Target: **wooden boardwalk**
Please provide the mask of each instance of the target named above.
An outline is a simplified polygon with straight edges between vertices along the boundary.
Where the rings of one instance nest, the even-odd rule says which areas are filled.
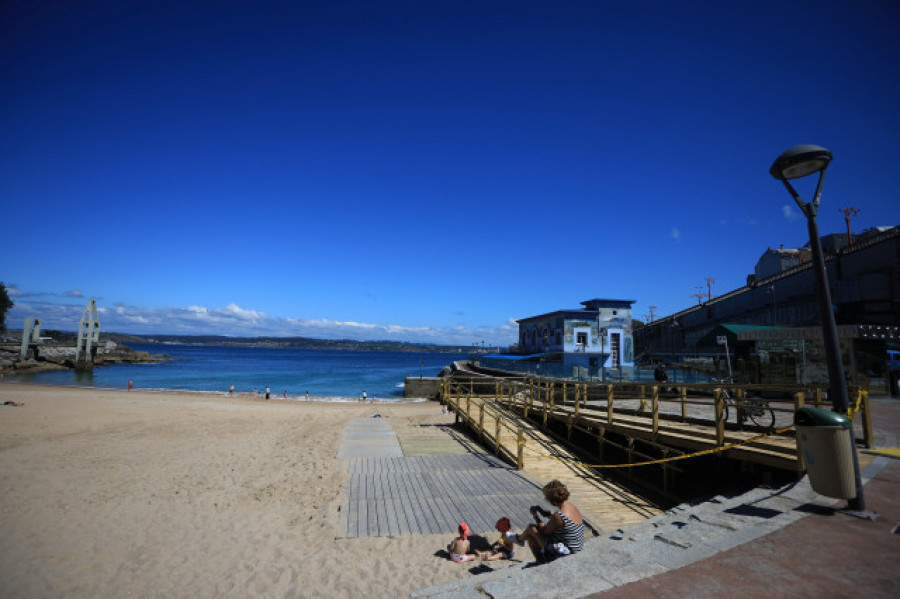
[[[609,442],[607,433],[615,433],[625,439],[639,440],[657,448],[658,452],[674,456],[707,450],[721,451],[723,457],[794,471],[799,469],[796,440],[792,430],[778,429],[784,426],[789,429],[791,419],[778,412],[773,430],[738,425],[715,418],[716,406],[710,398],[693,398],[683,411],[675,407],[665,409],[661,403],[655,407],[645,406],[638,400],[616,400],[614,413],[605,402],[557,403],[498,400],[492,397],[468,395],[446,398],[481,434],[492,439],[498,414],[504,424],[515,419],[515,426],[527,425],[543,428],[554,422],[560,424],[556,429],[566,431],[579,430],[597,439],[598,446]],[[654,456],[634,452],[634,463],[652,460]],[[481,416],[482,405],[487,412]]]
[[[575,382],[531,377],[519,378],[464,374],[444,381],[441,400],[451,405],[478,434],[493,444],[510,418],[496,414],[512,414],[545,430],[553,430],[563,438],[569,438],[578,430],[582,445],[595,443],[594,462],[603,462],[604,448],[616,449],[618,464],[626,466],[664,459],[664,474],[679,471],[673,459],[688,454],[715,452],[726,458],[797,472],[805,468],[798,452],[793,424],[795,411],[807,405],[824,406],[823,389],[816,386],[774,386],[704,383],[674,385],[637,382]],[[857,437],[867,447],[871,446],[872,428],[867,391],[854,387],[851,400]],[[506,452],[508,439],[504,439],[499,450]],[[515,448],[511,448],[511,458],[520,460]],[[604,469],[615,464],[603,463]]]
[[[542,499],[541,486],[556,477],[569,487],[573,502],[579,507],[589,527],[595,532],[612,529],[643,520],[661,512],[658,508],[627,489],[589,470],[554,459],[529,459],[530,467],[521,472],[496,457],[464,435],[452,432],[446,436],[411,436],[396,438],[388,421],[381,419],[358,419],[348,423],[343,444],[338,455],[345,458],[348,477],[340,513],[338,537],[391,536],[407,534],[454,534],[459,521],[467,521],[473,534],[482,534],[490,538],[495,534],[494,523],[502,516],[510,517],[514,530],[522,530],[531,520],[528,508],[536,503],[547,509],[552,508]],[[528,445],[532,448],[542,447],[563,459],[577,460],[535,428],[528,425]]]
[[[391,536],[410,534],[440,534],[452,536],[460,520],[468,523],[473,534],[482,534],[490,540],[495,535],[494,524],[502,515],[509,518],[515,530],[521,530],[532,521],[527,508],[536,504],[551,510],[540,491],[542,485],[555,478],[563,481],[568,487],[589,528],[596,533],[640,521],[659,513],[659,509],[628,490],[588,470],[553,460],[530,460],[532,467],[520,473],[511,465],[492,455],[470,438],[455,431],[442,435],[396,437],[386,419],[357,419],[348,423],[343,444],[338,454],[346,459],[347,483],[341,504],[338,537]],[[538,431],[529,429],[529,441],[532,448],[542,444],[548,448],[558,445]],[[557,455],[575,459],[557,447]]]
[[[520,528],[526,524],[529,506],[539,503],[547,507],[537,486],[495,457],[483,454],[440,455],[388,458],[357,458],[347,462],[348,482],[341,508],[340,537],[393,536],[407,534],[443,534],[449,537],[454,534],[460,521],[467,521],[473,534],[492,534],[497,519],[506,514]]]

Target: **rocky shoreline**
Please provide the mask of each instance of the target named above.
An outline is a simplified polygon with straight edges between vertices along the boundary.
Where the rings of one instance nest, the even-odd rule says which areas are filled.
[[[10,346],[0,348],[0,373],[30,373],[54,370],[66,370],[75,368],[75,347],[48,345],[37,345],[30,349],[26,358],[22,360],[18,346],[14,349]],[[174,359],[168,354],[137,351],[127,346],[118,344],[112,341],[106,341],[99,344],[94,360],[94,366],[125,363],[152,363],[168,361]]]

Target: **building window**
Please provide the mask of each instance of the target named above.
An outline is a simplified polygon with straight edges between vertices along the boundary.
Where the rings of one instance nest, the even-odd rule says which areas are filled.
[[[576,344],[582,346],[586,346],[588,342],[588,337],[586,332],[577,332]]]

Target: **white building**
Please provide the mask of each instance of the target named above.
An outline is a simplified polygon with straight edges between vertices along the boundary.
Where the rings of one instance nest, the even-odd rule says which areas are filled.
[[[563,371],[570,371],[574,367],[585,367],[592,373],[602,369],[633,369],[632,309],[633,300],[592,299],[582,302],[583,309],[560,310],[519,320],[519,344],[520,359],[527,359],[545,364],[561,364]]]

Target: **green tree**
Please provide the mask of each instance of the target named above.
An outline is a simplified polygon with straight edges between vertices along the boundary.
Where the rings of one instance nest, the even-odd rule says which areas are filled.
[[[5,320],[6,314],[14,305],[8,294],[6,286],[0,281],[0,334],[5,333],[6,331],[6,327]]]

